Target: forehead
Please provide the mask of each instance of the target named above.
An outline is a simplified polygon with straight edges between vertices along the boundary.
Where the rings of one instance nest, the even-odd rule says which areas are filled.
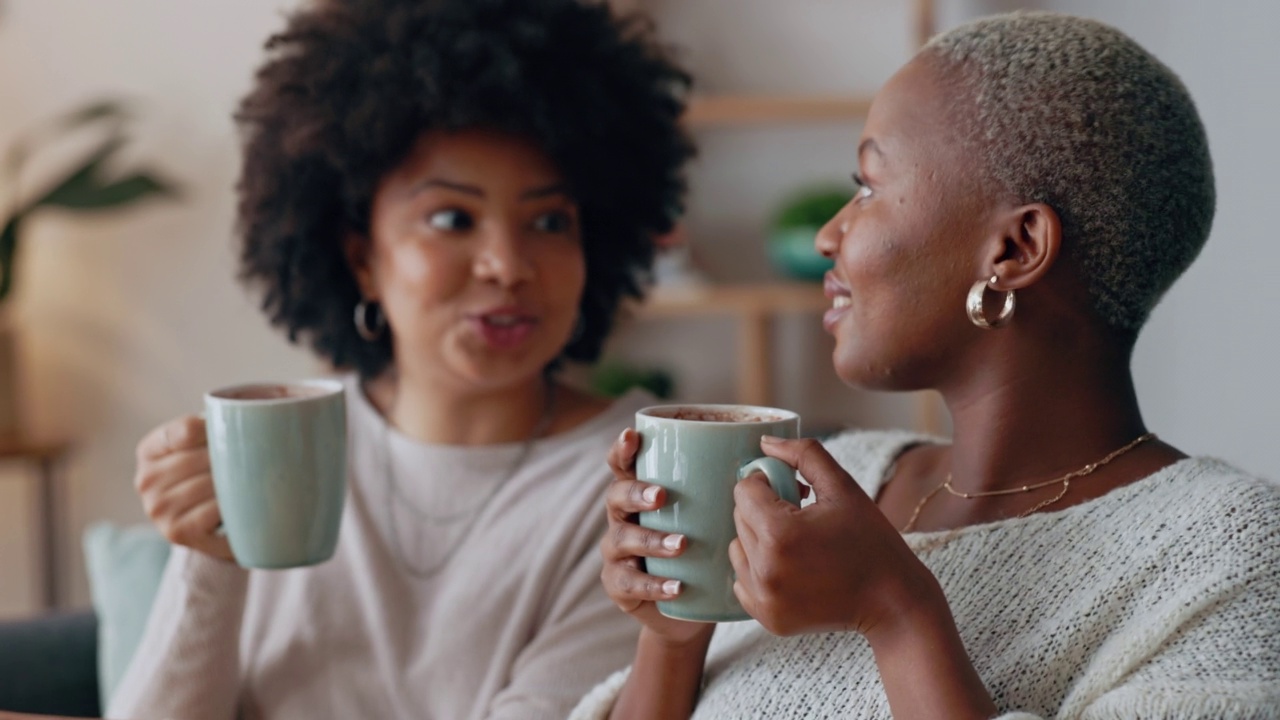
[[[885,157],[920,162],[926,158],[938,162],[954,160],[959,148],[960,128],[965,119],[955,100],[956,93],[948,89],[942,81],[940,74],[927,60],[917,57],[892,76],[876,95],[862,133],[862,141],[872,140],[884,153]]]
[[[440,175],[452,178],[492,182],[503,177],[516,176],[527,181],[553,181],[558,179],[560,174],[549,156],[532,141],[513,135],[481,129],[465,129],[454,131],[429,131],[419,137],[401,163],[392,173],[409,180],[424,175]]]

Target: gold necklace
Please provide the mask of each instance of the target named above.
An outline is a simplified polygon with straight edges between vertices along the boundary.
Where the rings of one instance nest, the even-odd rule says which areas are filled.
[[[965,499],[974,499],[1023,493],[1061,483],[1062,487],[1058,494],[1051,498],[1037,504],[1015,517],[1024,518],[1062,499],[1068,492],[1071,480],[1089,475],[1142,443],[1156,438],[1155,433],[1145,433],[1124,446],[1113,451],[1103,458],[1057,478],[1039,483],[1012,488],[977,492],[964,492],[955,490],[952,484],[952,476],[949,472],[943,482],[923,497],[916,505],[910,518],[900,531],[905,534],[913,530],[922,509],[936,494],[945,489],[953,496]]]

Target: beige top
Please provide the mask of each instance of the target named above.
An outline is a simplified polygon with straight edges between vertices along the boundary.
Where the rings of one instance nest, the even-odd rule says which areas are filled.
[[[353,381],[349,380],[349,489],[335,558],[314,568],[252,572],[178,547],[172,554],[143,641],[110,706],[108,717],[304,720],[368,718],[438,720],[561,720],[585,691],[631,659],[638,627],[615,607],[602,590],[597,542],[604,528],[603,492],[611,477],[604,460],[610,444],[650,397],[636,391],[597,417],[565,433],[537,441],[520,470],[499,488],[523,444],[474,448],[421,444],[390,430]],[[409,565],[424,571],[458,548],[438,575],[419,579],[399,564],[393,543],[398,543]],[[457,522],[430,520],[452,515],[463,518]],[[391,494],[392,477],[400,492]]]
[[[970,527],[956,532],[908,534],[906,540],[941,583],[971,659],[1006,720],[1085,720],[1138,719],[1235,720],[1280,718],[1280,486],[1213,459],[1191,457],[1097,499],[1058,511]],[[706,659],[705,688],[693,717],[698,720],[846,718],[891,718],[887,701],[869,644],[857,633],[827,633],[778,638],[753,621],[719,625]],[[834,456],[874,498],[894,459],[917,438],[903,433],[847,433],[826,443]],[[575,720],[606,717],[627,675],[624,670],[591,692],[571,716]]]

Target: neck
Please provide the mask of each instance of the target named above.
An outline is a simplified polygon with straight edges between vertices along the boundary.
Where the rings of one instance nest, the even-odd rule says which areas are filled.
[[[427,443],[470,446],[521,442],[529,439],[541,423],[547,407],[548,392],[554,392],[554,386],[540,375],[514,385],[482,390],[458,391],[456,382],[407,372],[392,370],[368,384],[367,392],[374,404],[392,426],[408,437]]]
[[[973,366],[965,386],[941,389],[953,419],[954,435],[948,466],[956,489],[968,492],[999,490],[1052,479],[1099,460],[1146,432],[1130,374],[1128,349],[1118,350],[1107,343],[1077,336],[1054,342],[1019,343],[1010,329],[991,331],[1009,333],[1000,343],[988,343],[989,356]]]

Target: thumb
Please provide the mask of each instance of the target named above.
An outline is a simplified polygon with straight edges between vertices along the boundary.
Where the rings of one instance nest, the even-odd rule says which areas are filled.
[[[827,502],[851,496],[869,500],[856,482],[817,440],[812,438],[796,439],[787,439],[765,436],[761,441],[762,452],[794,467],[813,488],[818,502]]]

